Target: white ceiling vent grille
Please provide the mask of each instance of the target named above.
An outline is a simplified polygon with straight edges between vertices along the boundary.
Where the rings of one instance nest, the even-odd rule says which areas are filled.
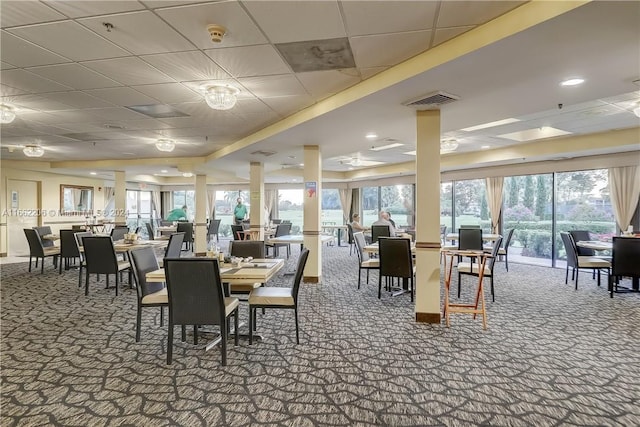
[[[449,94],[445,92],[441,91],[437,91],[422,96],[416,99],[403,103],[403,105],[414,108],[420,110],[430,109],[434,109],[440,106],[460,99],[460,97],[455,95]]]

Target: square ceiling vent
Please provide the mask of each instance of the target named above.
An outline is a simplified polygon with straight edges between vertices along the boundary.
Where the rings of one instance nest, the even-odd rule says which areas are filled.
[[[436,91],[422,96],[416,99],[403,103],[403,105],[414,108],[419,110],[436,109],[440,106],[460,99],[460,97],[455,95],[450,94],[442,91]]]
[[[286,61],[296,73],[303,72],[345,69],[350,68],[355,68],[355,62],[348,38],[337,38],[330,39],[285,43],[275,45]]]
[[[169,105],[163,104],[156,104],[154,105],[144,105],[126,106],[126,108],[147,116],[150,117],[159,119],[164,118],[186,117],[190,116],[182,112]]]

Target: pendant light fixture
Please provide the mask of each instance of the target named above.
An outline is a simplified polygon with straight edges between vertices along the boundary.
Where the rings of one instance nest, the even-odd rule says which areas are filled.
[[[171,152],[173,151],[175,147],[175,143],[173,140],[165,138],[160,138],[155,142],[156,148],[160,151],[167,152]]]
[[[13,107],[9,106],[5,104],[0,104],[0,123],[3,124],[7,124],[11,123],[15,119],[16,115]]]
[[[44,150],[41,146],[37,145],[28,145],[23,148],[23,153],[28,157],[41,157],[43,156],[45,151]]]
[[[204,96],[206,101],[210,108],[217,110],[228,110],[234,107],[237,101],[237,95],[240,91],[236,88],[228,85],[211,85],[204,88]]]

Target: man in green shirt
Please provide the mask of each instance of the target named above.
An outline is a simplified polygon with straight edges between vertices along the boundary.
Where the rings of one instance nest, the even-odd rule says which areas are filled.
[[[247,206],[242,203],[242,199],[238,197],[237,202],[237,204],[234,209],[234,222],[236,225],[240,225],[247,215]]]
[[[171,221],[186,220],[187,218],[187,212],[186,214],[187,206],[185,205],[181,208],[173,209],[169,214],[166,219],[167,221]]]

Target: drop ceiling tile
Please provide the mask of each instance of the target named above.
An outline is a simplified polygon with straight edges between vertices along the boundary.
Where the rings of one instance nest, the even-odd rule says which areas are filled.
[[[346,33],[338,5],[336,1],[316,1],[288,2],[249,2],[243,3],[254,19],[272,43],[283,43],[345,37]]]
[[[29,42],[21,39],[3,30],[0,35],[0,50],[2,53],[2,59],[18,67],[24,67],[55,64],[69,62],[69,60]]]
[[[80,91],[76,91],[74,92],[59,92],[47,94],[45,98],[62,103],[71,107],[80,109],[87,108],[91,108],[112,107],[112,104],[104,101]]]
[[[0,84],[0,96],[4,97],[11,96],[19,95],[28,93],[28,92],[20,89],[9,86],[4,84]],[[4,71],[2,71],[1,73],[0,71],[0,76],[1,76]]]
[[[294,75],[280,75],[276,76],[249,77],[238,79],[243,86],[257,97],[261,98],[266,97],[282,96],[299,95],[303,95],[307,94],[304,88],[296,78]]]
[[[85,62],[82,64],[127,86],[136,85],[160,83],[173,82],[172,78],[152,67],[138,58],[134,57],[120,58],[97,61]]]
[[[3,70],[16,68],[16,67],[6,62],[2,61],[0,61],[0,70]]]
[[[147,96],[133,89],[126,87],[114,88],[103,89],[87,90],[86,93],[113,104],[120,106],[147,105],[158,104],[158,100]]]
[[[229,75],[204,54],[198,51],[192,51],[190,52],[185,52],[143,56],[142,59],[174,79],[178,81],[209,80],[226,79]]]
[[[446,27],[451,27],[479,25],[489,21],[527,2],[524,1],[442,1],[440,9],[437,24],[437,28]]]
[[[211,1],[209,0],[146,0],[142,1],[147,7],[152,8],[164,8],[174,6],[182,6],[190,4],[199,3],[203,3]]]
[[[120,123],[128,129],[130,133],[135,133],[135,131],[150,131],[154,130],[167,129],[171,126],[156,119],[145,119],[143,120],[137,120],[122,122]]]
[[[305,95],[270,97],[262,98],[261,100],[276,112],[282,116],[287,116],[303,109],[315,103],[314,99],[306,93]]]
[[[0,71],[0,80],[5,84],[25,91],[38,93],[43,92],[52,92],[69,90],[73,88],[56,83],[24,70],[18,69]]]
[[[433,1],[402,2],[400,7],[397,2],[389,1],[343,1],[342,5],[347,31],[349,36],[369,35],[379,33],[391,33],[424,30],[432,29],[438,2]]]
[[[464,27],[459,27],[438,29],[436,30],[433,42],[433,46],[436,46],[457,36],[474,28],[473,26],[468,26]]]
[[[78,20],[81,24],[95,31],[119,46],[137,55],[188,50],[194,49],[194,45],[150,11],[145,11],[108,16],[103,16]],[[106,20],[115,27],[110,32],[106,32],[103,25]]]
[[[172,106],[178,110],[183,112],[188,115],[195,118],[206,118],[208,119],[216,115],[217,111],[210,108],[202,98],[196,102],[186,102],[182,103],[172,104]]]
[[[360,69],[360,73],[363,80],[364,80],[373,76],[389,68],[390,67],[371,67],[369,68],[364,68]]]
[[[2,28],[52,21],[66,19],[64,15],[39,2],[31,1],[11,1],[3,0],[1,4],[0,24]]]
[[[267,105],[260,100],[255,98],[253,99],[249,99],[239,100],[233,110],[234,114],[243,116],[249,114],[274,114],[273,110]]]
[[[143,5],[137,1],[114,0],[104,1],[56,1],[43,1],[48,5],[71,18],[111,14],[144,9]]]
[[[202,96],[179,83],[166,83],[162,84],[136,86],[133,88],[160,101],[168,104],[201,100]]]
[[[349,38],[356,63],[358,68],[366,68],[384,66],[393,66],[428,49],[431,35],[431,31],[418,31],[412,32]]]
[[[271,75],[291,73],[291,70],[278,53],[271,45],[258,45],[254,46],[250,46],[230,48],[212,49],[206,50],[205,53],[234,77],[244,77],[264,75]]]
[[[91,70],[77,63],[66,64],[29,68],[28,71],[53,81],[73,88],[78,90],[89,89],[95,89],[122,86],[121,84],[113,80]]]
[[[360,81],[360,77],[357,73],[357,70],[333,70],[299,73],[297,77],[309,94],[317,98],[323,98],[352,86]]]
[[[89,123],[95,121],[95,116],[88,112],[90,110],[69,110],[67,111],[58,111],[48,112],[46,116],[38,116],[37,121],[41,123],[59,126],[65,128],[67,123]]]
[[[68,110],[73,108],[68,105],[44,96],[34,95],[21,95],[17,96],[11,97],[10,104],[20,109],[25,109],[43,111],[49,111]]]
[[[128,56],[129,53],[77,23],[68,21],[33,26],[17,28],[9,30],[10,32],[39,45],[51,51],[76,61],[79,61]]]
[[[186,37],[200,49],[206,49],[220,47],[229,47],[262,44],[268,42],[260,30],[238,2],[218,2],[156,10],[156,13],[165,20],[174,28]],[[221,43],[215,44],[211,39],[210,35],[206,29],[209,24],[215,24],[222,25],[227,29],[227,33]]]

